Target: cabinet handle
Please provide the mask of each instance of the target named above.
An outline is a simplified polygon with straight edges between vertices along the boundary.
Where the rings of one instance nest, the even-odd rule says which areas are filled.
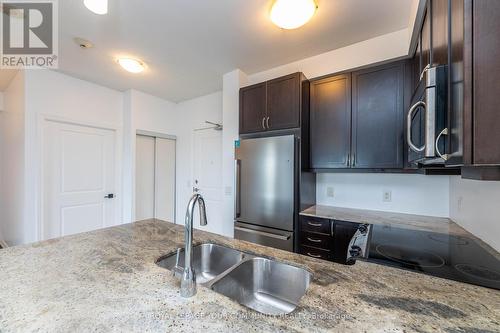
[[[323,225],[320,223],[316,223],[308,222],[308,225],[315,227],[320,227]]]
[[[262,120],[262,128],[265,130],[266,129],[265,124],[265,119],[267,118],[263,117]]]
[[[307,255],[315,258],[322,258],[322,256],[320,255],[316,255],[312,254],[309,252],[307,252]]]
[[[270,117],[267,117],[266,122],[267,129],[270,129],[269,122]]]
[[[315,243],[320,243],[323,241],[319,239],[320,240],[316,239],[313,239],[309,237],[307,237],[307,240]]]

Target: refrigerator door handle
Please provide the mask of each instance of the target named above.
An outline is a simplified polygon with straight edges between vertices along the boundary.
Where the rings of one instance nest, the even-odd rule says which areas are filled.
[[[291,236],[289,235],[280,235],[267,232],[261,231],[235,226],[235,230],[243,231],[244,232],[251,233],[264,236],[282,240],[289,240]]]
[[[241,160],[237,159],[235,161],[235,219],[239,218],[241,215],[241,195],[240,191],[241,185]]]

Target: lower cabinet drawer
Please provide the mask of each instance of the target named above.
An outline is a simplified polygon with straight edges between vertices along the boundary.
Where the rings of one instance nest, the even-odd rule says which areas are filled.
[[[311,257],[326,260],[332,260],[333,256],[331,251],[320,249],[315,248],[301,245],[300,248],[300,253]]]
[[[330,251],[333,247],[333,243],[334,241],[333,237],[327,235],[305,232],[301,232],[300,237],[300,244],[303,245],[313,247]]]
[[[300,219],[300,223],[301,231],[305,231],[330,235],[332,235],[332,224],[330,220],[306,216],[301,216]]]

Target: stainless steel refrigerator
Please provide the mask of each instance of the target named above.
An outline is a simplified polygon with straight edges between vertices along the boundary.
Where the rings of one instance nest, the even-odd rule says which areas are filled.
[[[296,190],[297,180],[296,173],[297,163],[296,140],[294,135],[280,136],[240,140],[240,145],[236,150],[236,191],[235,224],[235,238],[285,250],[293,251],[294,243],[294,225]]]

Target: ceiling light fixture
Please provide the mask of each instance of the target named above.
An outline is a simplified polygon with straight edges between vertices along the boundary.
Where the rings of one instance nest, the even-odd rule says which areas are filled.
[[[120,58],[119,57],[118,62],[122,68],[131,73],[135,74],[140,73],[144,71],[145,67],[144,63],[138,60],[130,58]]]
[[[315,0],[275,0],[275,1],[271,9],[270,17],[272,22],[282,29],[295,29],[300,27],[307,23],[314,15],[318,7]]]
[[[100,15],[104,15],[108,13],[108,0],[83,0],[84,4],[88,9],[96,14]]]

